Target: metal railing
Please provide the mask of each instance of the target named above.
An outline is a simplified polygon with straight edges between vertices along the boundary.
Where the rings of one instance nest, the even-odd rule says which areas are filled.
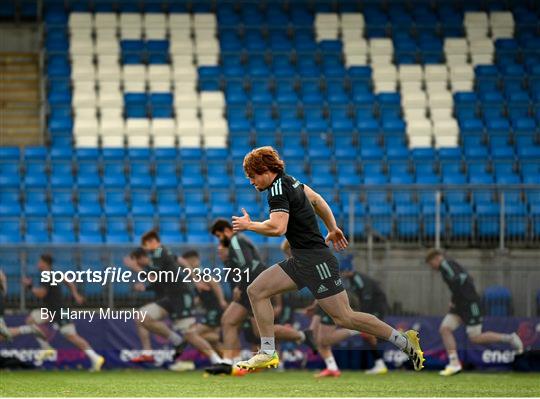
[[[346,230],[351,244],[366,242],[369,248],[370,243],[382,242],[394,246],[410,245],[440,247],[464,246],[497,247],[502,250],[512,247],[538,247],[540,240],[540,214],[531,213],[530,204],[533,200],[540,204],[540,184],[514,184],[420,185],[406,185],[386,184],[384,185],[363,185],[361,190],[354,188],[341,190],[342,202],[343,196],[348,197],[348,209],[341,215],[339,222]],[[412,210],[394,204],[411,205],[416,206],[416,213],[410,214]]]

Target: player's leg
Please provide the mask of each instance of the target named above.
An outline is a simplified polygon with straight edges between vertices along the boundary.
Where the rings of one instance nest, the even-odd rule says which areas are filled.
[[[247,289],[259,333],[262,340],[274,342],[274,316],[273,307],[270,298],[275,295],[296,289],[297,287],[294,281],[278,265],[274,265],[260,274]],[[274,352],[273,346],[266,349],[263,344],[262,352]]]
[[[320,355],[324,360],[326,368],[314,376],[317,378],[332,377],[339,377],[341,374],[336,361],[333,355],[332,349],[332,345],[329,345],[328,337],[335,333],[337,329],[328,315],[324,314],[320,316],[315,316],[319,318],[320,322],[317,328],[317,348]]]
[[[261,340],[260,352],[248,360],[237,364],[239,368],[249,369],[277,367],[279,363],[279,358],[275,348],[274,321],[274,313],[271,301],[272,296],[299,288],[296,284],[282,268],[278,265],[274,265],[260,274],[249,286],[247,290]]]
[[[100,371],[105,361],[104,357],[101,356],[94,351],[86,340],[77,333],[74,323],[67,323],[60,326],[60,331],[65,338],[75,346],[85,353],[90,360],[92,364],[91,371]]]
[[[197,349],[202,353],[209,358],[212,364],[220,363],[223,362],[221,358],[212,347],[209,342],[204,339],[201,335],[199,335],[195,329],[191,329],[190,327],[196,324],[196,319],[193,317],[189,317],[174,321],[174,327],[175,331],[178,331],[183,334],[185,340]]]
[[[151,353],[152,349],[151,340],[151,335],[149,331],[144,327],[142,323],[139,319],[135,319],[137,334],[141,343],[141,348],[142,346],[143,351],[150,353]]]
[[[462,367],[458,357],[456,340],[453,333],[462,323],[461,317],[453,313],[448,313],[443,319],[439,328],[439,332],[441,336],[444,346],[448,356],[449,362],[445,369],[440,372],[440,375],[449,376],[459,373],[462,369]]]
[[[10,341],[14,336],[14,332],[12,328],[8,328],[3,317],[1,315],[0,317],[0,338],[4,340]]]
[[[212,345],[218,344],[220,341],[220,334],[219,327],[211,327],[207,325],[199,323],[192,325],[189,330],[198,335],[202,337]]]
[[[223,314],[221,320],[223,340],[223,361],[228,364],[232,364],[234,359],[239,355],[241,347],[240,342],[239,334],[242,324],[248,315],[248,309],[237,302],[231,302]]]
[[[34,324],[27,324],[14,327],[7,327],[3,318],[0,317],[0,337],[4,337],[8,340],[15,338],[22,335],[34,335],[42,340],[46,341],[46,336],[42,330],[38,326]]]
[[[145,326],[141,320],[137,318],[134,320],[138,336],[141,343],[142,351],[141,355],[131,359],[131,362],[136,363],[154,363],[153,349],[151,343],[151,335],[149,329]],[[138,309],[142,312],[145,312],[146,318],[150,317],[150,314],[154,314],[154,316],[158,313],[156,309],[153,309],[153,305],[148,304]]]
[[[369,351],[371,355],[374,360],[374,366],[370,369],[366,370],[366,374],[384,374],[388,372],[388,370],[384,361],[382,352],[377,346],[378,341],[376,337],[372,335],[368,334],[362,334],[362,338],[367,342],[370,347]]]
[[[506,343],[512,346],[516,351],[520,355],[523,351],[523,346],[522,342],[520,338],[516,333],[508,334],[499,333],[491,331],[482,332],[482,323],[474,326],[467,326],[466,330],[469,340],[474,343],[478,345],[485,345],[497,343]]]
[[[420,348],[416,331],[410,330],[403,334],[394,329],[390,326],[373,315],[365,313],[352,311],[345,290],[338,293],[325,298],[317,298],[320,305],[327,314],[331,316],[335,323],[338,326],[367,333],[386,340],[390,342],[403,351],[410,357],[416,371],[423,369],[423,353]]]
[[[161,320],[168,315],[167,310],[159,304],[154,302],[146,305],[140,309],[146,311],[146,316],[141,325],[150,332],[160,336],[169,340],[174,346],[178,346],[182,344],[183,340],[181,336],[171,329]]]
[[[302,331],[295,328],[289,325],[274,324],[274,335],[276,343],[279,341],[294,342],[299,345],[304,344],[311,348],[314,352],[317,350],[315,342],[311,333],[310,329]],[[260,338],[260,335],[255,322],[253,332],[257,338]]]
[[[51,345],[49,343],[47,339],[45,334],[37,334],[35,337],[42,350],[39,357],[43,359],[54,356],[55,352]],[[40,329],[40,326],[48,321],[48,319],[41,319],[41,313],[39,309],[33,309],[30,313],[26,320],[26,324],[34,328]]]

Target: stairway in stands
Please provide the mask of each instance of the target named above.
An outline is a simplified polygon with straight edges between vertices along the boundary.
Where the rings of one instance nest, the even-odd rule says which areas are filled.
[[[18,146],[43,144],[43,139],[40,117],[40,86],[39,55],[32,53],[13,53],[0,53],[0,145],[9,145]]]

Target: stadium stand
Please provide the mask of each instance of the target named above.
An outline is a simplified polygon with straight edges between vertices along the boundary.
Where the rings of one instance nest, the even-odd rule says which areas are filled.
[[[254,3],[237,8],[234,2],[144,1],[140,2],[83,0],[68,2],[44,1],[44,34],[48,145],[43,147],[0,147],[0,243],[127,243],[137,240],[142,231],[155,224],[173,242],[210,242],[206,227],[212,218],[237,213],[243,205],[258,219],[267,206],[261,196],[250,191],[242,172],[242,158],[253,146],[273,145],[285,156],[289,172],[329,197],[339,223],[348,229],[348,214],[355,214],[354,235],[364,237],[370,225],[380,236],[400,240],[432,240],[435,232],[435,190],[446,184],[442,195],[442,237],[496,242],[500,226],[501,196],[504,192],[505,232],[515,241],[537,240],[540,235],[540,190],[522,188],[497,189],[498,185],[540,184],[540,37],[538,33],[539,8],[534,2],[480,2],[404,3],[308,2],[276,6]],[[350,206],[348,192],[356,192],[353,210]],[[3,3],[0,15],[11,12],[7,3]]]

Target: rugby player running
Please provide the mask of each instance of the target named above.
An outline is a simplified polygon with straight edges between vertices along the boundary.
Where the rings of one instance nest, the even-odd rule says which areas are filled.
[[[270,298],[277,294],[308,287],[323,309],[334,321],[337,326],[364,332],[389,341],[408,355],[417,371],[423,368],[424,356],[419,344],[418,333],[413,330],[401,333],[371,314],[356,312],[352,310],[340,276],[338,261],[326,244],[331,242],[337,251],[347,248],[348,243],[343,233],[337,226],[333,213],[324,199],[309,187],[285,173],[285,163],[271,146],[253,149],[244,159],[244,170],[251,184],[259,191],[268,191],[270,218],[262,222],[252,221],[248,213],[242,208],[243,216],[233,216],[232,223],[235,232],[251,231],[268,236],[280,236],[285,235],[291,246],[292,257],[285,260],[263,271],[247,288],[248,294],[261,338],[260,351],[248,360],[237,363],[238,367],[251,370],[263,368],[278,367],[279,357],[275,349],[274,324],[274,314]],[[324,240],[318,226],[316,214],[322,219],[328,230],[328,234]]]

